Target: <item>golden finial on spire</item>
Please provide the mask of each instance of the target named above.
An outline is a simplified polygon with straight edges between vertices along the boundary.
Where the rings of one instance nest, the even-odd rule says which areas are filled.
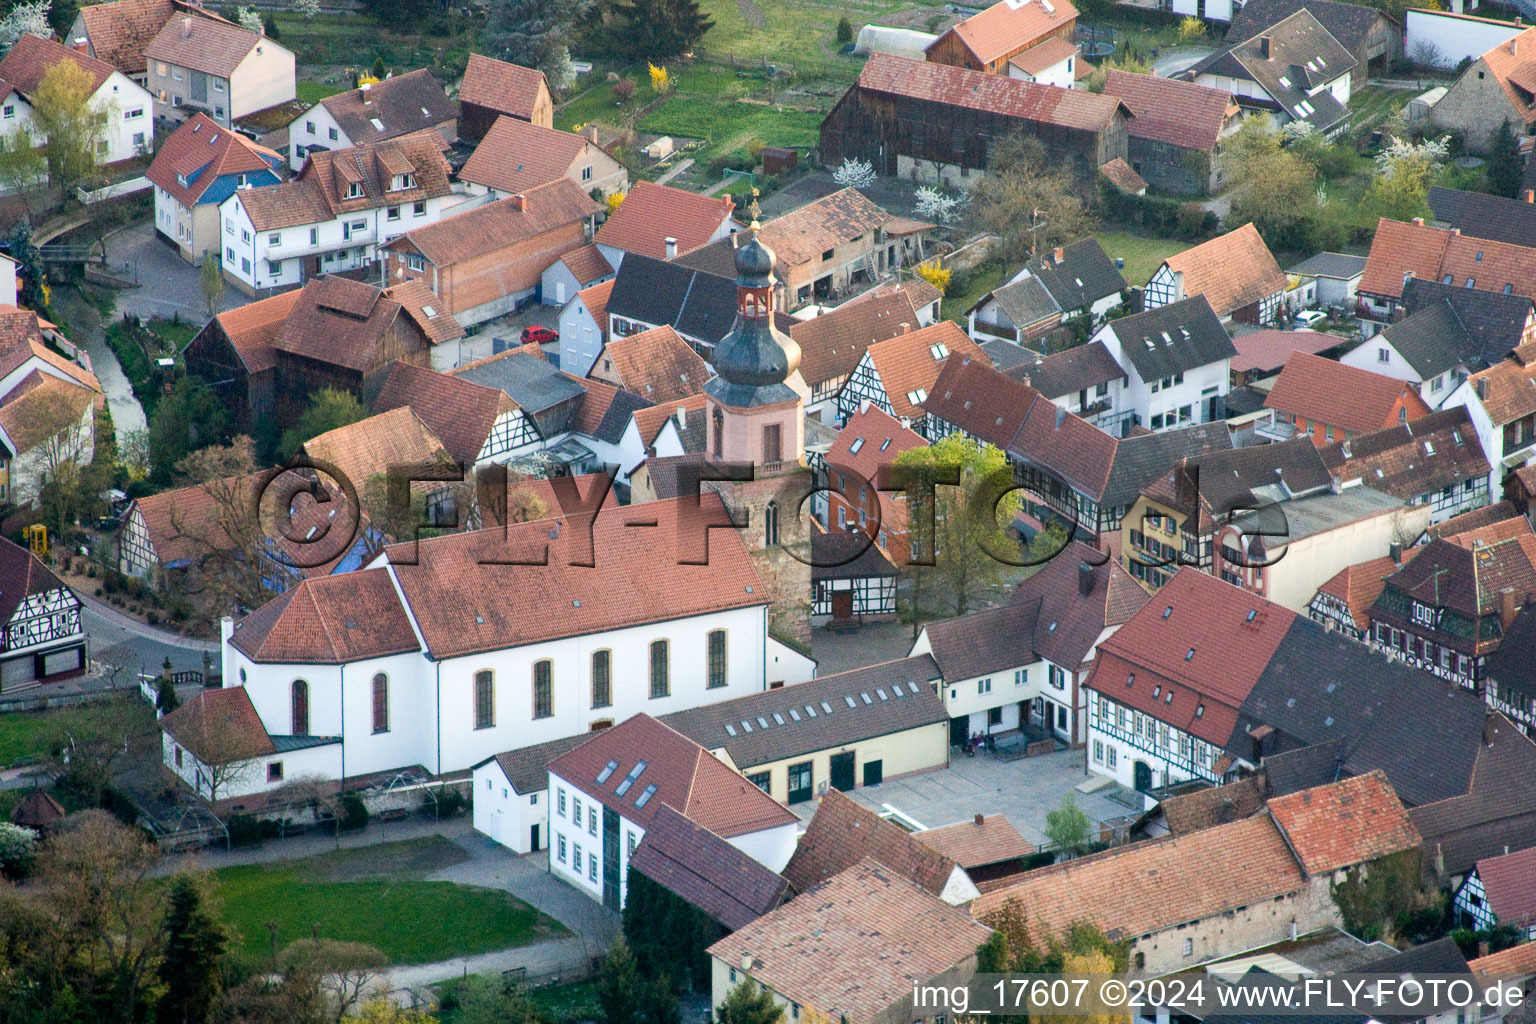
[[[760,193],[758,188],[754,187],[751,189],[752,201],[748,208],[748,211],[751,217],[749,228],[754,234],[758,232],[761,226],[759,221],[761,210],[758,198]]]

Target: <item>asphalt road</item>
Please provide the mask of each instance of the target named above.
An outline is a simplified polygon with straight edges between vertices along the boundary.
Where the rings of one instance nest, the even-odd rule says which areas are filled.
[[[209,652],[216,673],[219,669],[218,643],[176,637],[128,618],[82,594],[84,604],[83,619],[89,642],[90,655],[93,660],[110,662],[133,673],[156,674],[166,657],[170,657],[174,671],[203,670],[203,652]]]

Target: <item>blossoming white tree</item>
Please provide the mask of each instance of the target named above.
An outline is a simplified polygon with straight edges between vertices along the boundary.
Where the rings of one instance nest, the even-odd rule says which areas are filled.
[[[846,158],[843,162],[834,172],[834,181],[842,187],[863,188],[873,185],[877,176],[870,162]]]

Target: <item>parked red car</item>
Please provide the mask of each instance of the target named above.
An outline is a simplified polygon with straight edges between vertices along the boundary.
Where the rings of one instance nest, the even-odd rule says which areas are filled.
[[[557,342],[559,337],[558,331],[544,326],[534,325],[523,328],[521,335],[521,340],[523,344],[533,343],[542,345]]]

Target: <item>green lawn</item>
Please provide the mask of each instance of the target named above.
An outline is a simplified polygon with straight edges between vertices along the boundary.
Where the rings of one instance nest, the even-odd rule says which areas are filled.
[[[701,163],[743,148],[755,137],[770,145],[804,148],[815,145],[824,115],[816,111],[787,110],[719,98],[680,94],[668,100],[637,124],[642,131],[677,137],[707,139],[709,144],[694,157]]]
[[[1351,113],[1352,129],[1357,133],[1373,130],[1404,106],[1416,93],[1412,90],[1401,90],[1367,85],[1353,90],[1348,106]]]
[[[296,83],[296,91],[297,99],[306,103],[313,104],[330,96],[335,95],[346,90],[343,85],[312,81],[301,81]]]
[[[19,712],[0,715],[0,769],[23,759],[37,760],[47,757],[49,740],[69,732],[95,732],[105,723],[114,728],[134,728],[140,732],[151,728],[152,710],[147,703],[126,695],[120,700],[128,705],[127,714],[116,704],[87,705],[34,712]]]
[[[962,291],[952,296],[946,294],[941,306],[947,319],[964,327],[966,320],[965,313],[985,295],[1001,284],[1011,269],[1007,264],[1000,262],[988,262],[977,267],[971,274]]]
[[[596,983],[592,980],[566,984],[550,985],[527,989],[527,998],[552,1024],[574,1024],[602,1019],[602,1009],[597,997]],[[449,997],[465,983],[456,978],[438,984],[436,988],[440,998]],[[462,1012],[455,1007],[436,1011],[440,1024],[457,1024]],[[501,982],[498,975],[492,981]]]
[[[1154,238],[1118,231],[1096,231],[1093,235],[1111,259],[1124,258],[1125,264],[1122,274],[1128,284],[1134,287],[1144,286],[1161,263],[1168,257],[1191,247],[1192,243],[1183,240]]]
[[[394,964],[425,963],[523,945],[567,931],[557,922],[501,890],[424,880],[424,875],[468,856],[445,837],[435,837],[348,850],[276,864],[233,867],[214,872],[226,920],[239,935],[238,947],[254,960],[270,956],[271,943],[267,922],[277,923],[279,947],[308,936],[316,923],[322,938],[369,943],[383,951]]]
[[[153,318],[146,324],[151,331],[166,341],[172,343],[177,351],[183,350],[200,329],[200,325],[183,320],[172,320]]]

